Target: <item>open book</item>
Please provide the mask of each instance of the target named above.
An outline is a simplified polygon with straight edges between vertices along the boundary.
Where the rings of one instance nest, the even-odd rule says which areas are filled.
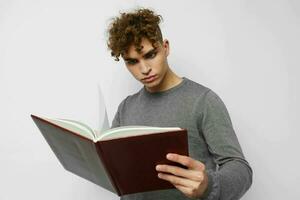
[[[175,153],[188,156],[188,147],[187,130],[177,127],[160,127],[138,126],[126,126],[109,129],[102,131],[97,131],[78,121],[67,119],[57,119],[49,118],[33,115],[31,117],[35,123],[60,162],[65,169],[102,187],[120,196],[133,193],[164,189],[170,189],[175,187],[172,184],[157,177],[157,172],[154,167],[158,164],[167,164],[184,167],[178,163],[175,163],[166,159],[166,153]]]

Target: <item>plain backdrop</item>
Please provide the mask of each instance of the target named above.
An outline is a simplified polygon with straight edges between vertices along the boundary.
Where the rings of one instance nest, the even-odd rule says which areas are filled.
[[[214,90],[223,100],[229,112],[244,153],[254,171],[253,185],[242,200],[263,200],[300,199],[299,146],[299,111],[300,93],[299,89],[300,3],[296,0],[231,0],[223,1],[197,0],[189,1],[153,0],[149,1],[117,0],[102,1],[94,0],[0,0],[0,123],[1,127],[0,152],[0,200],[35,199],[93,200],[104,199],[119,199],[115,195],[63,169],[48,145],[31,119],[29,114],[39,114],[51,117],[68,118],[82,121],[94,128],[99,128],[99,102],[97,85],[101,85],[110,124],[120,102],[128,95],[137,92],[142,86],[127,70],[123,61],[115,62],[106,46],[106,30],[110,18],[118,15],[119,11],[126,11],[139,6],[149,7],[162,15],[164,20],[161,25],[164,38],[169,39],[170,47],[169,64],[178,75],[187,77]]]

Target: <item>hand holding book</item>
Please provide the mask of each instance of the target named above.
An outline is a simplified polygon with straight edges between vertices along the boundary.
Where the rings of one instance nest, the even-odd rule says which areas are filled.
[[[98,185],[120,196],[126,194],[155,190],[175,188],[172,184],[164,180],[158,178],[155,166],[159,164],[168,164],[183,167],[180,163],[173,162],[165,158],[167,153],[175,153],[188,156],[188,149],[187,130],[177,127],[159,127],[137,126],[129,126],[119,127],[103,131],[96,131],[81,122],[68,119],[56,119],[30,115],[53,151],[65,169]]]
[[[208,186],[208,176],[205,169],[205,165],[201,162],[187,156],[176,154],[169,153],[166,157],[170,160],[181,164],[188,167],[185,169],[180,168],[170,165],[157,165],[155,169],[159,172],[158,177],[164,180],[168,181],[189,198],[200,198],[207,192]]]

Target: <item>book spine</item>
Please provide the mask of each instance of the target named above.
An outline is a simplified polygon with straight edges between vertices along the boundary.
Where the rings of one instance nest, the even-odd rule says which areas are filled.
[[[109,177],[111,182],[118,194],[118,196],[121,196],[121,193],[116,181],[114,177],[113,177],[109,167],[110,165],[108,163],[108,158],[105,158],[104,154],[101,148],[101,143],[99,141],[96,143],[94,143],[97,151],[98,156],[101,160],[107,173]]]

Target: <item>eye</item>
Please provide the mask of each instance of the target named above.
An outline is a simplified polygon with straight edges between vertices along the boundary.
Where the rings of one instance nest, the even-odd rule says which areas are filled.
[[[156,52],[154,52],[150,54],[146,57],[149,58],[154,58],[156,56]]]
[[[135,60],[129,60],[128,59],[127,64],[132,65],[136,64],[138,62]]]

